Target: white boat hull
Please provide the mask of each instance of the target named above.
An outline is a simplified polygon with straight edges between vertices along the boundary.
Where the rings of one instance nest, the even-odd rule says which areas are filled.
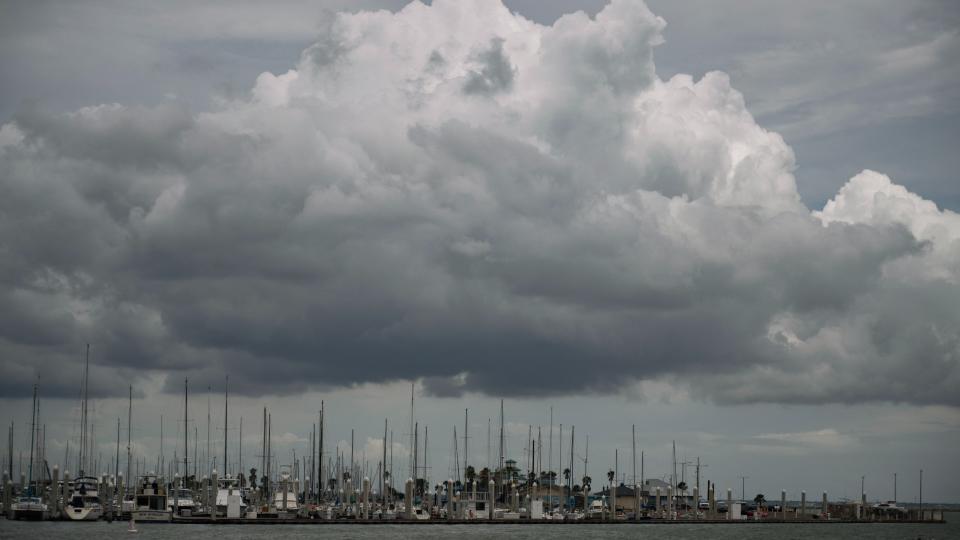
[[[99,520],[102,514],[101,509],[96,507],[75,507],[68,505],[64,512],[67,518],[74,521],[94,521]]]
[[[134,521],[139,522],[171,522],[171,512],[167,511],[149,510],[135,510],[132,514]]]

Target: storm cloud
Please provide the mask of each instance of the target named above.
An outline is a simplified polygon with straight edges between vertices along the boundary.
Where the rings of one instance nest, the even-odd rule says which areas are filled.
[[[470,392],[514,396],[613,391],[643,379],[669,380],[717,402],[856,403],[882,400],[960,405],[960,216],[910,192],[879,172],[865,171],[853,178],[820,210],[807,209],[796,190],[794,153],[779,135],[758,125],[724,72],[658,78],[653,56],[666,23],[639,2],[615,0],[592,18],[579,11],[542,26],[491,2],[436,0],[430,7],[415,1],[401,10],[337,14],[289,72],[261,74],[247,95],[200,113],[172,103],[150,107],[103,103],[63,114],[25,108],[0,129],[0,383],[4,396],[22,395],[39,374],[49,394],[75,395],[83,344],[89,341],[101,393],[123,393],[127,379],[165,372],[174,392],[185,375],[201,386],[229,375],[234,391],[250,395],[295,393],[314,388],[419,378],[437,396]]]

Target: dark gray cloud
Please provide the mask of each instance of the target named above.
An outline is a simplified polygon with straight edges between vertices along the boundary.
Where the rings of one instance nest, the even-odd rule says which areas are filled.
[[[665,23],[639,3],[617,1],[594,16],[573,13],[546,27],[487,3],[445,2],[335,17],[293,70],[261,74],[250,93],[200,114],[181,104],[92,106],[65,113],[26,108],[0,129],[0,353],[4,395],[24,395],[39,374],[54,394],[74,395],[79,349],[91,341],[101,390],[121,393],[128,381],[168,373],[167,389],[178,393],[184,375],[200,387],[220,384],[227,372],[237,394],[258,395],[419,377],[436,396],[475,391],[497,395],[530,396],[615,390],[643,378],[679,381],[720,402],[854,402],[884,400],[955,404],[960,365],[956,288],[960,219],[869,170],[851,180],[820,213],[803,206],[794,180],[795,154],[778,134],[761,129],[724,73],[657,78],[652,57]]]

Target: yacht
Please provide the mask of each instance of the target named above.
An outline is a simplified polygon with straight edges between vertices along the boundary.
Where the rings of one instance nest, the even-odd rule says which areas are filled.
[[[68,519],[76,521],[96,521],[102,516],[103,510],[98,493],[98,482],[96,478],[87,476],[82,476],[75,479],[73,483],[73,491],[69,502],[65,508],[65,513]]]
[[[239,518],[246,513],[246,504],[242,496],[242,491],[237,478],[228,475],[223,478],[218,479],[218,488],[216,498],[216,510],[217,514],[232,518]]]
[[[290,477],[289,471],[282,471],[280,478],[280,487],[274,494],[274,499],[273,508],[277,513],[296,514],[299,509],[296,490]]]
[[[25,520],[36,521],[48,519],[49,515],[47,505],[43,503],[41,498],[27,495],[19,498],[12,506],[13,519],[18,520]]]
[[[885,502],[879,502],[873,505],[873,509],[880,512],[894,514],[898,513],[902,514],[907,512],[906,508],[897,505],[896,501],[889,501]]]
[[[167,497],[167,509],[174,515],[185,517],[189,517],[198,511],[198,506],[195,501],[193,493],[191,489],[180,487],[182,488],[171,488]]]
[[[595,499],[596,500],[591,501],[586,517],[589,519],[602,519],[603,515],[606,508],[603,501]]]
[[[135,521],[146,522],[171,522],[172,511],[168,508],[166,491],[156,475],[145,475],[138,478],[137,489],[132,517]]]

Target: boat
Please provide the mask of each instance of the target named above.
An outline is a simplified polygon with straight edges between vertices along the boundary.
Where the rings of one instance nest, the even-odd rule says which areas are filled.
[[[87,436],[89,389],[89,355],[90,347],[87,343],[84,370],[82,381],[81,423],[80,468],[79,474],[73,483],[73,490],[69,502],[65,507],[64,512],[68,520],[79,521],[97,521],[103,514],[103,509],[98,492],[99,483],[97,478],[84,475],[84,469],[89,459],[87,454],[88,442]]]
[[[98,482],[96,478],[88,476],[82,476],[77,478],[73,482],[73,491],[69,502],[65,508],[66,517],[70,520],[77,521],[96,521],[102,516],[103,511],[98,492]]]
[[[879,502],[873,505],[872,507],[874,511],[879,512],[891,514],[904,514],[907,512],[906,508],[897,505],[896,501],[889,501],[885,502]]]
[[[13,519],[18,520],[22,520],[37,521],[49,519],[48,506],[43,503],[41,498],[27,495],[19,498],[12,506]]]
[[[194,495],[191,489],[180,487],[182,488],[171,488],[167,498],[167,509],[174,515],[185,517],[189,517],[198,511],[198,506],[194,498]]]
[[[239,485],[239,480],[232,476],[228,475],[217,480],[218,487],[216,498],[216,514],[231,518],[238,518],[246,514],[247,503],[244,500],[242,491]]]
[[[596,499],[590,502],[588,511],[586,514],[587,519],[601,519],[603,518],[606,507],[603,501]]]
[[[423,508],[418,506],[413,509],[413,520],[430,520],[431,516],[429,511]]]
[[[40,497],[35,496],[34,490],[40,488],[40,482],[35,482],[34,473],[34,436],[36,433],[36,418],[38,409],[37,400],[37,392],[38,386],[35,384],[33,388],[33,402],[31,426],[31,448],[29,466],[29,475],[25,492],[21,494],[18,500],[11,505],[11,511],[14,519],[19,520],[31,520],[36,521],[43,520],[48,518],[48,509]]]
[[[299,508],[296,491],[292,485],[292,481],[288,471],[281,471],[280,480],[280,487],[274,494],[273,510],[278,513],[281,517],[286,517],[294,515],[298,512]]]
[[[172,511],[168,508],[166,491],[156,475],[148,474],[138,478],[135,502],[132,514],[132,519],[141,522],[171,522]]]

